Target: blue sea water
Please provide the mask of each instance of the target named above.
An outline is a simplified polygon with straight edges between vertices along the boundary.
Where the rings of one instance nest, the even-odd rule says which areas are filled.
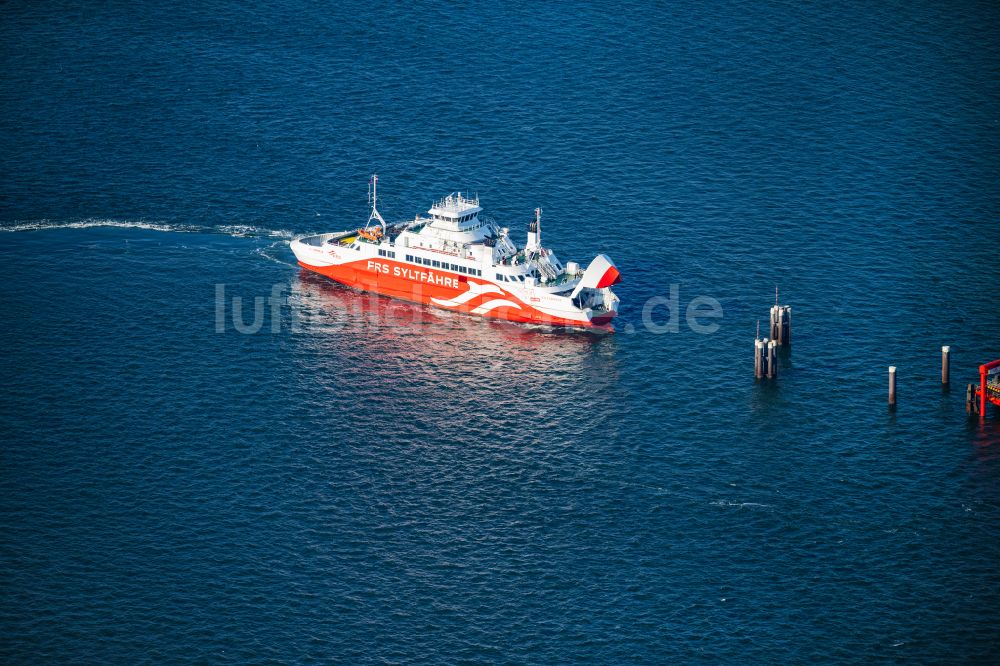
[[[980,363],[1000,357],[996,291],[1000,242],[1000,9],[992,2],[382,3],[40,3],[17,0],[0,8],[0,295],[4,313],[0,369],[0,655],[5,663],[627,663],[994,662],[1000,658],[1000,419],[967,418],[963,396]],[[520,236],[536,205],[544,208],[545,241],[567,260],[608,252],[622,270],[622,312],[615,335],[571,334],[465,318],[351,291],[297,269],[287,245],[292,235],[354,227],[367,217],[367,178],[378,172],[385,217],[406,219],[454,189],[478,191],[489,213]],[[794,311],[793,341],[776,382],[753,381],[753,333],[773,302],[775,284]],[[722,303],[718,331],[700,335],[685,323],[685,308],[700,295]],[[261,331],[242,335],[232,323],[235,297],[248,324],[260,298]],[[899,367],[899,406],[886,409],[887,365]],[[952,389],[940,387],[940,346],[952,345]],[[673,286],[677,289],[678,331],[662,331]]]

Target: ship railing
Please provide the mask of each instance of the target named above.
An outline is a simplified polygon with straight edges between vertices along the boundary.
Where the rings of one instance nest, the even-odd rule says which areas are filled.
[[[459,193],[454,193],[435,202],[432,208],[437,208],[443,210],[454,211],[465,210],[474,206],[479,206],[479,200],[478,196],[474,198],[469,198]]]

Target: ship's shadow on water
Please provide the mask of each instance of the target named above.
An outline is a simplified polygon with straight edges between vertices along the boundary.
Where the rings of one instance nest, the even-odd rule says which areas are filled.
[[[590,387],[613,384],[618,376],[614,337],[590,332],[527,325],[470,316],[353,289],[303,270],[291,279],[286,320],[296,345],[310,357],[310,366],[331,364],[331,368],[343,369],[343,358],[361,351],[358,366],[379,366],[371,371],[389,384],[428,381],[436,385],[443,377],[469,389],[486,388],[497,392],[497,398],[515,399],[520,390],[522,404],[533,404],[552,387],[574,385],[574,391],[585,390],[579,385],[590,381]]]

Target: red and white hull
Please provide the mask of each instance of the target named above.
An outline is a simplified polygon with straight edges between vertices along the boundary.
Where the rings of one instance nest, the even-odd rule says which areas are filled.
[[[610,324],[618,312],[612,311],[589,316],[582,310],[561,312],[550,307],[542,309],[542,298],[537,296],[534,304],[513,293],[494,283],[475,277],[446,273],[432,269],[421,269],[391,260],[380,259],[348,261],[342,264],[312,265],[300,259],[299,263],[302,267],[350,287],[408,301],[470,314],[524,323],[532,323],[563,327],[611,329]]]

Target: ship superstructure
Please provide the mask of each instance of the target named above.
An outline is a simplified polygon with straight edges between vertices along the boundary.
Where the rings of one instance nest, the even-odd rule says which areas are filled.
[[[455,192],[437,201],[426,214],[398,224],[387,224],[377,209],[377,175],[370,181],[371,214],[363,228],[304,237],[291,241],[291,247],[301,266],[351,287],[470,314],[509,320],[568,327],[611,329],[610,323],[617,314],[619,299],[609,288],[621,280],[617,268],[605,254],[598,255],[584,271],[575,261],[564,263],[541,242],[541,209],[536,208],[522,248],[511,239],[509,228],[501,227],[484,214],[478,198]]]

